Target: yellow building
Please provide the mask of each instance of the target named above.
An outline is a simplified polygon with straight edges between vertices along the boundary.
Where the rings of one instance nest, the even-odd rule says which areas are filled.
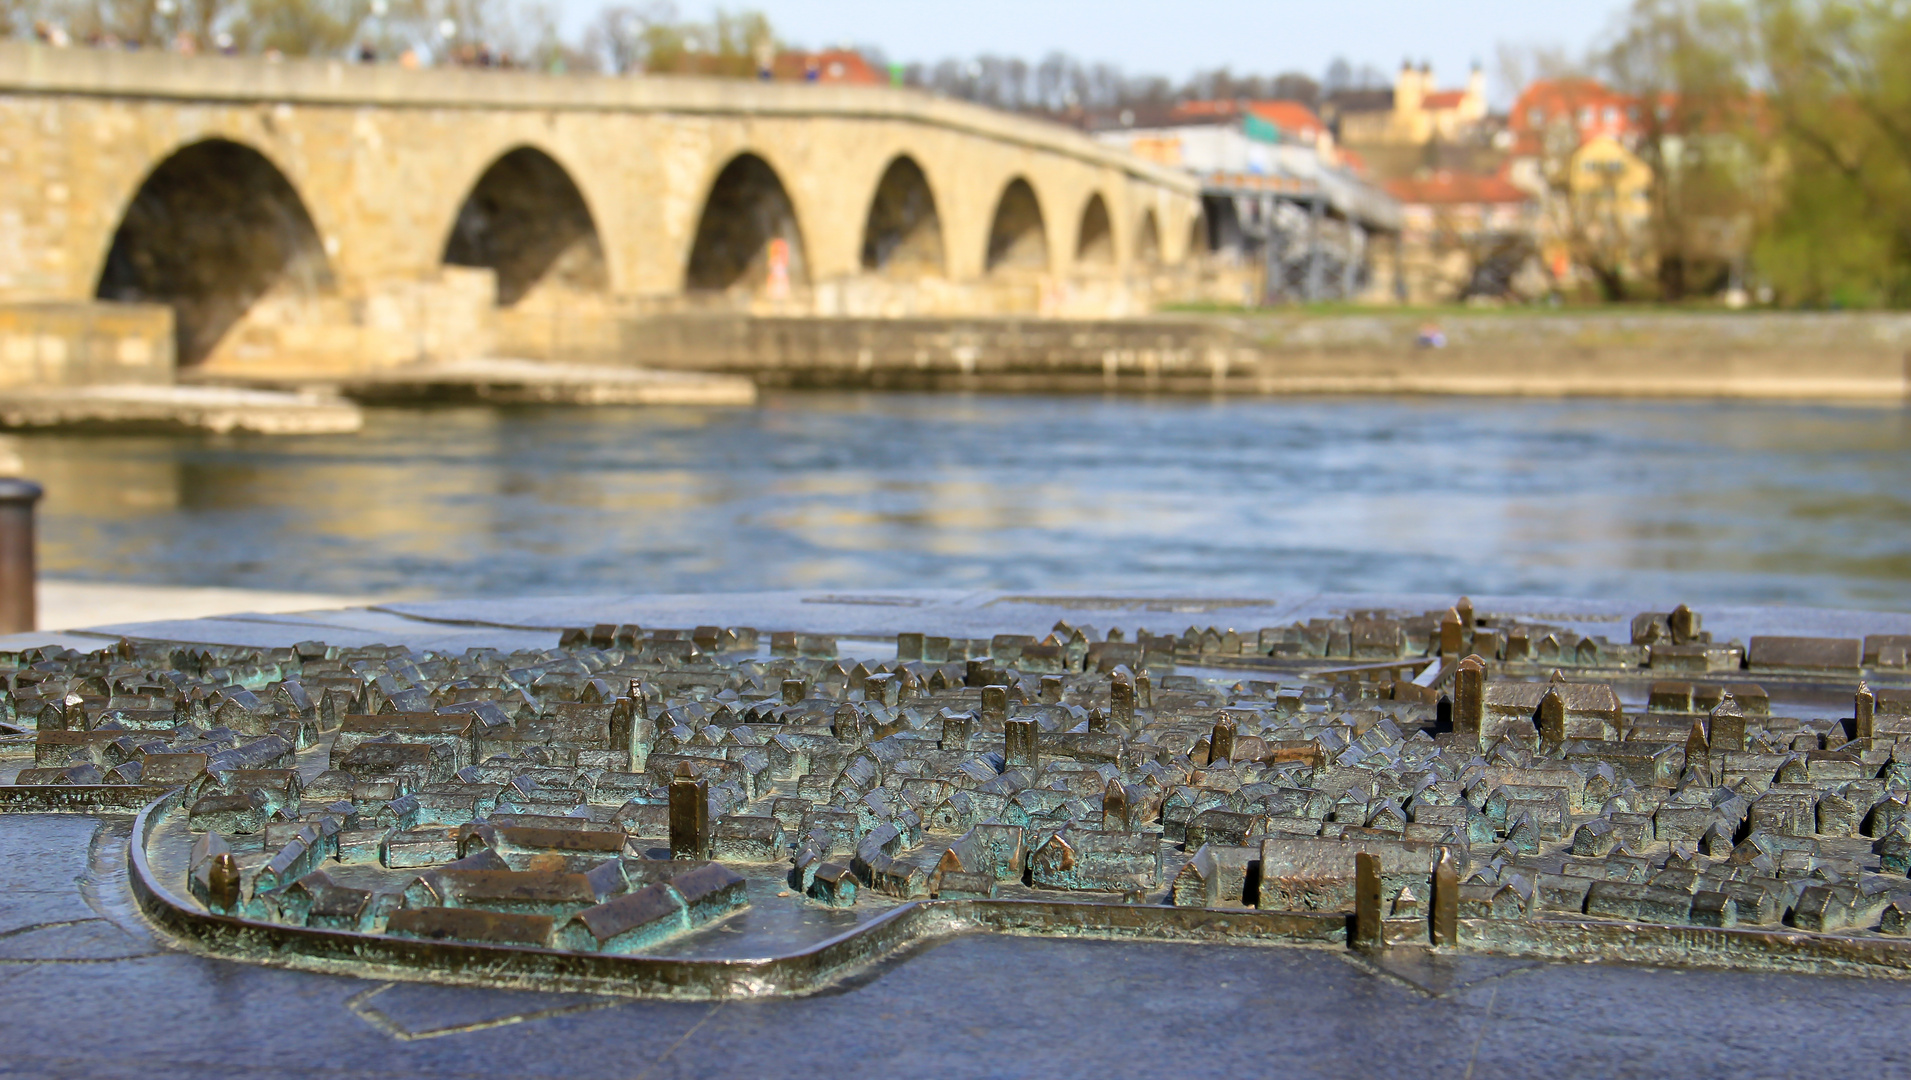
[[[1391,92],[1343,94],[1338,109],[1331,100],[1329,106],[1339,124],[1339,141],[1350,146],[1424,146],[1434,142],[1454,143],[1465,140],[1488,116],[1484,74],[1476,65],[1462,90],[1438,90],[1430,65],[1403,63]]]
[[[1560,153],[1542,152],[1515,157],[1509,164],[1509,180],[1538,199],[1541,210],[1537,239],[1543,258],[1556,279],[1564,285],[1575,281],[1587,272],[1637,276],[1643,273],[1652,216],[1653,170],[1618,137],[1599,133]]]
[[[1653,180],[1651,168],[1613,136],[1598,136],[1584,143],[1571,155],[1569,188],[1575,200],[1591,211],[1630,228],[1643,227],[1651,216],[1650,196]]]

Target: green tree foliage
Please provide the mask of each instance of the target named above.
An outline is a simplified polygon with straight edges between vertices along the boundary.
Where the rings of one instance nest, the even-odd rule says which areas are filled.
[[[167,43],[177,30],[186,28],[173,25],[179,21],[179,9],[160,0],[98,0],[74,5],[69,9],[69,17],[76,35],[87,40],[107,39],[143,46],[156,46]],[[43,5],[43,15],[56,14],[51,5]]]
[[[1588,68],[1634,102],[1632,150],[1653,172],[1646,249],[1632,264],[1652,279],[1661,300],[1712,294],[1745,270],[1748,284],[1769,284],[1780,303],[1813,306],[1911,306],[1911,0],[1635,0]]]
[[[1723,286],[1749,246],[1763,179],[1746,60],[1752,53],[1752,21],[1745,7],[1733,0],[1636,0],[1615,40],[1600,59],[1613,87],[1633,99],[1634,151],[1652,172],[1651,212],[1646,231],[1659,298],[1676,302],[1696,292],[1713,293]]]
[[[549,9],[512,0],[406,0],[396,15],[413,41],[422,41],[436,56],[467,63],[483,52],[529,60],[550,33]]]
[[[1766,224],[1758,248],[1760,271],[1789,303],[1850,306],[1911,306],[1911,3],[1906,0],[1756,0],[1771,135],[1785,172],[1785,196]]]
[[[676,73],[748,78],[776,54],[776,42],[767,18],[759,13],[730,13],[720,9],[709,23],[677,23],[653,22],[648,26],[644,42],[644,70],[656,73]]]
[[[273,50],[288,56],[333,55],[355,43],[360,35],[360,28],[370,14],[367,0],[245,0],[244,17],[234,23],[244,47],[251,51]]]
[[[80,42],[211,51],[226,36],[240,50],[257,51],[274,48],[286,54],[305,55],[340,48],[364,13],[353,9],[352,0],[78,0],[66,3],[48,0],[38,5],[38,17],[66,25]]]
[[[779,44],[767,17],[757,12],[730,12],[719,9],[708,23],[682,20],[673,4],[659,2],[640,7],[616,5],[602,9],[587,30],[584,49],[598,58],[604,68],[614,73],[692,74],[736,78],[753,77],[773,59]]]

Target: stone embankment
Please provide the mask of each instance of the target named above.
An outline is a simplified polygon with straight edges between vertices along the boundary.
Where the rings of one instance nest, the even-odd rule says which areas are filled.
[[[496,358],[471,359],[410,365],[333,375],[303,374],[282,379],[260,374],[239,378],[229,373],[186,372],[186,379],[322,389],[367,404],[629,405],[747,406],[754,403],[758,392],[752,379],[740,375]]]
[[[1911,391],[1911,315],[1884,313],[1481,312],[1433,318],[1412,312],[1237,315],[1168,314],[1128,319],[763,317],[729,313],[664,313],[592,308],[565,319],[502,319],[499,345],[522,359],[470,358],[336,371],[263,363],[242,371],[211,366],[176,369],[171,312],[157,305],[0,305],[0,427],[159,427],[293,433],[353,431],[361,424],[352,403],[467,402],[500,404],[749,405],[759,387],[1093,393],[1301,395],[1371,394],[1816,400],[1898,405]],[[250,398],[219,386],[252,388]],[[269,388],[304,392],[272,397]]]
[[[1373,314],[1232,316],[1168,315],[1126,320],[749,318],[724,315],[635,315],[596,328],[572,327],[564,340],[513,334],[513,350],[543,359],[745,374],[764,386],[1016,391],[1268,394],[1414,394],[1772,399],[1901,402],[1906,394],[1911,315],[1846,313],[1485,313],[1443,317],[1377,311]]]
[[[364,415],[356,405],[340,398],[301,392],[293,393],[218,387],[131,385],[0,389],[0,428],[21,429],[99,430],[117,432],[198,432],[286,435],[346,434],[362,429]]]
[[[173,310],[163,305],[91,303],[0,304],[0,428],[309,435],[351,433],[363,428],[359,403],[469,402],[495,404],[632,405],[750,405],[756,400],[756,383],[742,375],[492,358],[473,358],[332,372],[313,372],[262,366],[239,372],[178,365]]]
[[[363,415],[353,403],[331,395],[176,385],[177,358],[174,311],[159,304],[34,302],[0,305],[0,428],[160,432],[190,431],[304,435],[350,433],[363,427]]]

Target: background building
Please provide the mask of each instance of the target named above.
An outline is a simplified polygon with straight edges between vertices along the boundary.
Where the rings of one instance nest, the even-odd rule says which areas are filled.
[[[1251,271],[1242,281],[1243,301],[1389,299],[1396,293],[1393,253],[1401,222],[1398,201],[1359,172],[1359,159],[1340,150],[1327,123],[1300,102],[1280,101],[1197,101],[1149,110],[1125,109],[1114,115],[1091,117],[1090,128],[1100,141],[1196,174],[1203,181],[1202,245],[1219,264]]]
[[[829,49],[815,52],[785,51],[776,55],[771,71],[774,78],[781,81],[806,81],[835,84],[868,85],[886,84],[890,81],[887,75],[874,68],[860,52],[847,49]]]
[[[1537,239],[1540,214],[1539,198],[1499,175],[1442,172],[1422,177],[1392,180],[1385,187],[1401,203],[1401,259],[1405,301],[1417,306],[1480,299],[1527,299],[1548,292],[1551,283],[1539,258]]]
[[[1435,171],[1470,172],[1484,175],[1496,172],[1504,162],[1503,118],[1490,112],[1483,73],[1476,66],[1463,88],[1438,90],[1431,67],[1402,64],[1392,88],[1345,89],[1326,95],[1320,111],[1340,146],[1359,154],[1374,177],[1383,182]]]
[[[1327,106],[1337,124],[1340,140],[1350,145],[1423,146],[1436,141],[1455,143],[1471,138],[1489,115],[1484,74],[1476,64],[1462,89],[1438,90],[1430,64],[1423,63],[1417,67],[1403,61],[1392,91],[1354,91],[1330,98]]]
[[[1624,292],[1625,280],[1651,277],[1654,171],[1638,152],[1647,136],[1639,102],[1592,79],[1537,80],[1521,92],[1509,116],[1510,155],[1506,170],[1509,181],[1536,200],[1535,241],[1545,265],[1561,290],[1592,288],[1613,297]]]

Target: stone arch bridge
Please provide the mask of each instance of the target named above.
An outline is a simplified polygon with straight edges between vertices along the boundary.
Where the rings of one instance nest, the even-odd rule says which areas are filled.
[[[669,78],[604,78],[134,53],[0,43],[0,301],[149,301],[174,309],[178,362],[219,367],[368,365],[482,352],[548,325],[619,313],[712,309],[788,315],[1122,314],[1139,310],[1186,265],[1202,231],[1196,181],[1058,127],[904,90]]]

